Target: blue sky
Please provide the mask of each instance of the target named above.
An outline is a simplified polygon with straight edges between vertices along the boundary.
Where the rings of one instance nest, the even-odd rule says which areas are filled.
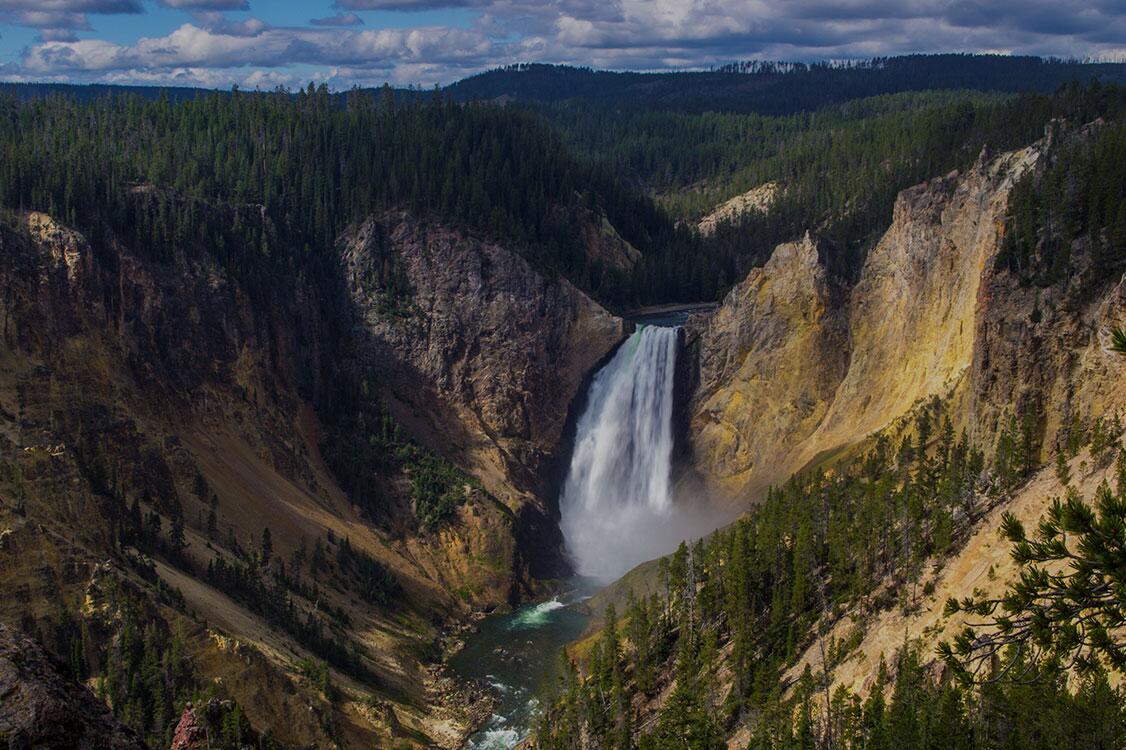
[[[445,83],[499,65],[530,61],[566,63],[613,69],[649,70],[699,68],[736,60],[761,59],[802,60],[863,58],[912,52],[979,51],[1126,60],[1126,3],[1122,0],[838,0],[346,0],[0,0],[0,79],[79,82],[150,83],[220,87],[271,88],[323,81],[338,89],[357,85]]]

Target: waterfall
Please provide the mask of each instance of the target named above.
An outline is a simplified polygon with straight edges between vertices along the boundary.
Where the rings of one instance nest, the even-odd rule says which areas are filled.
[[[635,565],[670,550],[680,538],[670,521],[672,506],[670,494],[670,466],[673,443],[673,388],[678,339],[677,328],[641,326],[592,380],[585,409],[578,420],[574,450],[560,500],[562,530],[577,573],[604,580],[616,578]]]

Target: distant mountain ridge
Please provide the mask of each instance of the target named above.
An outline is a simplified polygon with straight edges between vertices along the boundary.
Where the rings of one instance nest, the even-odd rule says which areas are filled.
[[[880,58],[846,65],[788,63],[733,64],[716,70],[696,72],[616,72],[543,64],[525,64],[494,70],[466,78],[443,89],[461,100],[511,99],[517,101],[555,101],[585,99],[648,107],[696,111],[719,110],[779,115],[814,109],[856,98],[908,91],[943,89],[963,89],[1004,92],[1033,91],[1048,92],[1074,79],[1085,82],[1096,77],[1103,83],[1126,81],[1126,63],[1087,63],[1028,57],[946,54]]]
[[[652,108],[691,111],[715,110],[780,115],[819,108],[857,98],[909,91],[956,89],[999,92],[1037,91],[1046,93],[1074,79],[1085,83],[1096,77],[1103,83],[1126,83],[1126,62],[1089,62],[1025,56],[966,54],[919,54],[840,63],[737,62],[711,70],[654,72],[614,71],[545,63],[520,63],[479,73],[436,89],[392,88],[397,99],[430,98],[436,91],[460,101],[556,102],[579,99]],[[106,84],[0,83],[0,92],[10,93],[22,100],[58,94],[86,101],[118,93],[130,93],[149,98],[167,97],[172,101],[181,101],[211,92],[207,88],[168,86],[127,86]],[[342,101],[349,92],[339,92]],[[362,91],[379,92],[379,87]]]
[[[90,101],[101,97],[127,93],[152,99],[159,99],[162,95],[168,97],[170,101],[180,101],[189,100],[197,96],[212,93],[210,89],[191,87],[169,86],[140,86],[105,84],[77,84],[38,82],[25,83],[21,82],[0,82],[0,95],[9,94],[22,101],[56,95],[66,96],[79,101]]]

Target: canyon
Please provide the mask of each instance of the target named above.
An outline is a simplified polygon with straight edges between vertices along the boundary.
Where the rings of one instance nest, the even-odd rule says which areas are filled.
[[[181,611],[157,603],[154,611],[168,627],[187,628],[191,651],[244,707],[250,720],[283,741],[317,741],[324,730],[314,721],[277,723],[282,705],[306,703],[359,737],[418,730],[451,747],[471,724],[471,704],[452,711],[448,680],[429,677],[418,649],[468,613],[526,600],[569,573],[557,522],[563,439],[570,411],[590,375],[626,336],[627,325],[562,279],[549,281],[504,247],[398,213],[367,219],[338,240],[355,332],[346,366],[378,375],[380,395],[412,437],[480,482],[451,522],[430,535],[411,532],[403,519],[408,490],[394,477],[378,489],[392,499],[384,518],[372,518],[347,501],[319,454],[317,413],[300,389],[323,342],[310,298],[261,320],[220,270],[185,258],[172,269],[153,268],[121,249],[112,266],[97,257],[83,237],[43,214],[31,213],[23,235],[4,230],[4,400],[9,483],[18,477],[19,505],[4,505],[4,580],[9,618],[48,617],[50,602],[74,589],[88,599],[107,577],[128,581],[138,572],[102,562],[116,534],[112,522],[78,523],[79,518],[105,518],[105,494],[144,491],[162,515],[177,502],[187,523],[188,555],[196,569],[220,553],[197,523],[214,493],[227,536],[255,540],[259,518],[268,518],[275,556],[285,558],[328,533],[347,540],[395,573],[408,609],[394,616],[348,603],[346,583],[328,596],[351,614],[350,636],[380,655],[374,664],[390,689],[412,696],[408,704],[389,696],[377,712],[349,701],[331,706],[290,672],[303,649],[191,574],[159,562],[148,569],[185,598]],[[859,446],[934,397],[955,405],[957,427],[985,436],[1018,404],[1034,400],[1055,416],[1045,429],[1052,436],[1068,413],[1097,414],[1126,402],[1126,384],[1102,337],[1126,315],[1126,288],[1121,280],[1076,311],[1065,305],[1066,288],[1031,295],[993,267],[1009,190],[1039,157],[1040,146],[995,156],[984,154],[965,174],[950,174],[902,193],[892,221],[852,289],[826,269],[815,235],[778,246],[769,261],[733,289],[714,313],[691,317],[685,328],[691,467],[713,499],[737,508],[788,475]],[[233,679],[239,662],[287,687],[275,702],[262,703],[249,678]],[[405,311],[388,310],[385,269],[393,265],[411,291]],[[115,436],[93,456],[84,452],[92,435]],[[1033,304],[1049,312],[1036,324],[1029,319]],[[1039,365],[1022,372],[1032,351]]]
[[[781,529],[766,578],[798,592],[769,603],[788,618],[757,629],[785,646],[756,660],[787,659],[770,700],[793,701],[812,674],[863,699],[884,689],[881,664],[909,640],[925,649],[920,668],[942,679],[935,648],[967,622],[943,611],[943,599],[1000,594],[1019,572],[995,534],[1009,512],[1030,527],[1069,488],[1091,496],[1116,480],[1126,364],[1113,337],[1126,323],[1126,284],[1117,229],[1041,237],[1026,257],[1011,258],[1022,202],[1068,155],[1115,125],[1052,120],[1035,141],[1005,132],[1006,149],[958,145],[943,170],[887,195],[888,216],[858,199],[826,212],[796,176],[694,185],[684,193],[730,196],[696,219],[668,217],[626,180],[617,183],[546,136],[532,116],[487,105],[331,102],[313,89],[295,99],[252,99],[279,133],[320,125],[353,148],[357,121],[424,151],[412,132],[433,125],[458,168],[440,178],[388,168],[392,200],[351,197],[372,176],[338,153],[299,189],[266,180],[260,203],[237,182],[201,200],[188,182],[108,178],[91,189],[97,209],[44,198],[36,211],[13,201],[0,214],[0,723],[0,739],[64,748],[52,721],[91,747],[199,746],[200,736],[277,747],[536,747],[538,718],[552,719],[551,690],[608,676],[639,737],[684,697],[683,667],[694,655],[668,650],[631,699],[641,668],[616,673],[618,649],[639,651],[640,611],[709,656],[708,688],[727,712],[721,742],[746,748],[757,717],[735,693],[751,647],[731,631],[706,643],[687,619],[673,623],[674,603],[699,613],[742,595],[707,586],[745,560],[728,551]],[[915,533],[903,519],[918,509],[920,539],[948,520],[947,540],[919,555],[910,538],[903,566],[829,604],[829,561],[802,579],[797,563],[833,553],[828,509],[796,517],[872,465],[885,471],[865,485],[885,499],[904,476],[935,477],[958,439],[972,477],[942,491],[966,496],[948,516],[930,515],[939,489],[877,522],[885,549]],[[235,95],[199,105],[237,119],[253,109]],[[672,277],[683,305],[641,309]],[[1020,481],[996,455],[1005,441],[1020,443]],[[0,175],[21,186],[36,171],[23,164]],[[688,295],[722,289],[718,304]],[[1064,272],[1030,276],[1055,262]]]

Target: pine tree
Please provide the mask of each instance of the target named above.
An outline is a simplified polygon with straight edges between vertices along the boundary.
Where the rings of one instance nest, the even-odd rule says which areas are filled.
[[[1126,621],[1126,600],[1122,595],[1126,582],[1126,497],[1116,496],[1105,481],[1098,490],[1094,509],[1087,505],[1072,487],[1063,501],[1055,499],[1040,523],[1034,539],[1027,536],[1022,524],[1012,514],[1005,514],[1001,530],[1012,546],[1012,557],[1022,568],[1020,579],[1001,598],[948,600],[946,613],[964,612],[987,620],[980,626],[970,626],[950,644],[942,643],[940,652],[962,679],[995,679],[989,671],[994,658],[1007,657],[1000,675],[1009,674],[1029,648],[1043,655],[1042,661],[1029,663],[1029,670],[1040,666],[1073,664],[1082,673],[1096,670],[1102,665],[1118,671],[1126,671],[1126,645],[1121,638],[1122,623]]]
[[[270,531],[268,527],[263,527],[260,545],[260,557],[263,565],[268,565],[272,555],[272,540]]]
[[[660,712],[656,728],[652,736],[654,750],[718,750],[725,747],[722,735],[714,719],[707,713],[700,695],[688,674],[678,674],[677,684]]]
[[[1126,330],[1120,327],[1116,327],[1112,330],[1111,343],[1112,350],[1119,354],[1126,356]]]
[[[209,541],[215,541],[218,536],[218,496],[212,495],[209,505],[209,510],[207,518],[207,533]]]
[[[1061,452],[1056,455],[1056,475],[1060,483],[1065,486],[1070,484],[1071,477],[1069,464],[1065,455]]]

